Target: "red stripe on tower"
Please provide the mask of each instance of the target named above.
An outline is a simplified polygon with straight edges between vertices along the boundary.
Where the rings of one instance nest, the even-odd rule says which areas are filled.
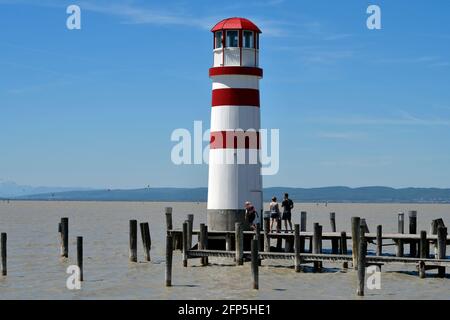
[[[238,130],[234,131],[223,131],[211,132],[210,145],[210,149],[260,149],[260,136],[259,132],[253,131],[247,131]]]
[[[260,105],[259,90],[255,89],[231,88],[225,89],[216,89],[212,91],[212,107],[228,105],[233,106],[250,106],[259,107]]]
[[[263,71],[261,68],[255,67],[239,67],[229,66],[226,66],[222,67],[213,67],[209,69],[209,75],[210,77],[214,76],[227,75],[248,75],[257,76],[261,78],[263,77]]]

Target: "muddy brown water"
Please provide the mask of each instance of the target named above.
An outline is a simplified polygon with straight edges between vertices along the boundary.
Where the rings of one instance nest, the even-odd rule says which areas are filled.
[[[218,259],[210,258],[211,266],[201,267],[198,259],[190,260],[188,268],[182,268],[181,253],[174,253],[173,288],[164,288],[165,262],[165,222],[164,207],[172,205],[174,226],[179,228],[189,212],[195,215],[194,226],[198,229],[198,224],[206,221],[206,203],[100,202],[56,202],[0,202],[0,232],[8,232],[8,276],[0,279],[0,299],[318,299],[362,299],[356,297],[356,273],[352,271],[343,272],[338,264],[325,264],[326,271],[316,275],[307,268],[304,273],[294,273],[291,262],[265,261],[260,269],[260,291],[251,290],[250,264],[236,267],[230,259]],[[395,232],[397,228],[397,211],[404,211],[407,231],[407,210],[418,210],[418,230],[430,230],[430,220],[443,217],[446,225],[450,225],[450,205],[438,204],[318,204],[296,204],[293,218],[295,223],[299,223],[301,210],[308,211],[308,231],[314,222],[322,223],[325,232],[330,230],[329,212],[336,212],[337,230],[350,232],[350,220],[352,216],[365,217],[371,231],[375,231],[376,225],[382,224],[385,232]],[[429,271],[428,279],[419,279],[414,266],[398,265],[383,266],[380,290],[367,290],[364,299],[450,299],[450,277],[443,279],[435,277],[436,271]],[[141,238],[138,243],[139,264],[128,263],[128,231],[130,218],[149,222],[152,240],[151,263],[142,262],[143,256]],[[76,263],[76,236],[84,236],[84,280],[81,290],[67,290],[66,285],[66,267]],[[69,260],[63,261],[59,256],[58,223],[63,216],[69,217],[70,231]],[[385,247],[386,251],[392,251],[394,247]],[[368,249],[375,250],[373,245]]]

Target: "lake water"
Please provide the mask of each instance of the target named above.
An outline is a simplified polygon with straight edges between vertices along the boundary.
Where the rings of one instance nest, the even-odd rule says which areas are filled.
[[[76,202],[0,202],[0,232],[8,232],[8,276],[0,279],[0,300],[5,299],[362,299],[356,297],[356,275],[354,271],[343,272],[338,264],[325,264],[326,272],[314,274],[307,269],[305,273],[294,273],[291,262],[265,261],[260,269],[260,291],[251,290],[250,264],[236,267],[231,259],[218,259],[210,258],[211,266],[201,267],[198,259],[190,260],[188,269],[182,267],[181,255],[177,250],[174,254],[173,287],[169,288],[164,287],[165,263],[165,222],[164,207],[172,205],[174,226],[179,228],[190,212],[195,215],[194,228],[206,220],[206,203]],[[385,232],[395,232],[397,227],[397,211],[404,211],[407,226],[407,210],[418,210],[418,229],[429,231],[431,219],[444,218],[446,225],[450,225],[450,205],[414,204],[312,204],[296,204],[293,219],[298,224],[301,209],[308,212],[308,230],[312,230],[313,221],[324,225],[324,231],[329,231],[329,212],[336,212],[337,230],[350,232],[350,220],[353,215],[366,218],[370,230],[375,231],[376,225],[382,224]],[[443,279],[435,277],[436,271],[429,271],[428,279],[419,279],[414,266],[392,265],[383,267],[381,290],[367,290],[364,299],[450,299],[450,276]],[[136,219],[140,222],[149,222],[152,240],[151,262],[128,263],[128,235],[130,219]],[[84,236],[84,280],[81,290],[67,290],[66,285],[66,267],[76,263],[76,236]],[[58,223],[63,216],[69,216],[70,244],[68,261],[60,259],[59,252]],[[139,238],[138,247],[139,261],[143,260],[142,243]],[[370,244],[369,249],[374,251],[374,246]],[[394,247],[384,247],[390,251]]]

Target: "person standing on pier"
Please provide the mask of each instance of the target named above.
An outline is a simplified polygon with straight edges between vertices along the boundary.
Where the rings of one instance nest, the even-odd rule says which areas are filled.
[[[269,207],[270,208],[270,212],[271,224],[270,229],[272,232],[274,223],[275,221],[277,224],[277,232],[280,232],[281,230],[281,219],[280,214],[279,205],[277,202],[277,198],[275,197],[273,197]]]
[[[247,201],[245,204],[245,219],[248,224],[249,224],[251,229],[254,230],[256,229],[256,225],[255,221],[257,217],[257,213],[254,207],[251,202]]]
[[[290,199],[289,198],[288,193],[285,193],[283,202],[282,203],[283,211],[282,220],[286,221],[285,222],[285,227],[287,232],[288,228],[288,224],[289,222],[290,230],[291,231],[293,230],[292,226],[291,217],[291,212],[294,206],[293,201]]]

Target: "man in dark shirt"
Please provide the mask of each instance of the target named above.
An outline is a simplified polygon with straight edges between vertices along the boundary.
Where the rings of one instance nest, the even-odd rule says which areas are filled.
[[[283,202],[282,203],[283,212],[282,216],[282,220],[286,221],[285,222],[285,227],[287,231],[288,229],[288,224],[289,222],[290,230],[292,231],[291,212],[294,206],[293,203],[294,202],[290,199],[289,198],[287,193],[285,193]]]

